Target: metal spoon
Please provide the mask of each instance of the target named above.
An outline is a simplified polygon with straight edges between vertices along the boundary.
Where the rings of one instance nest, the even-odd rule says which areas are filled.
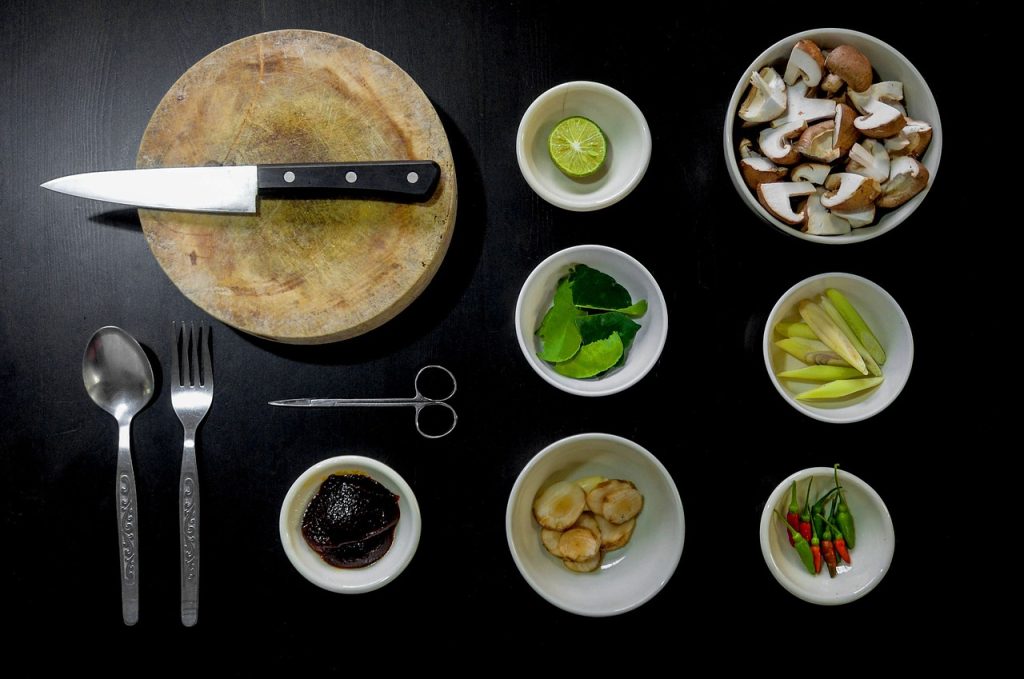
[[[130,427],[132,419],[150,400],[154,392],[154,377],[151,365],[142,348],[132,336],[119,327],[107,326],[97,330],[87,345],[82,364],[82,374],[86,390],[94,402],[117,419],[119,431],[116,490],[116,504],[120,550],[121,587],[123,620],[126,625],[134,625],[138,620],[139,598],[137,499],[135,481],[130,452]]]

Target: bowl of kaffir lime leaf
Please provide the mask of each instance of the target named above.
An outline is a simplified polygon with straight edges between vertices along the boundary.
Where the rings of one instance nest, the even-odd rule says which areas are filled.
[[[624,252],[600,245],[581,245],[557,252],[546,259],[533,270],[522,287],[516,306],[515,325],[520,347],[529,364],[544,380],[563,391],[584,396],[601,396],[616,393],[631,386],[647,375],[657,362],[666,341],[668,323],[665,299],[654,277],[640,262]]]

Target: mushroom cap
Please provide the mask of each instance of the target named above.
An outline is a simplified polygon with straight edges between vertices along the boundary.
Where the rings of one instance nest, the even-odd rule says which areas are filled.
[[[809,39],[804,39],[797,42],[793,48],[785,71],[784,80],[790,87],[800,79],[809,87],[815,87],[821,82],[825,65],[825,59],[818,45]]]
[[[827,71],[841,78],[849,87],[853,91],[862,91],[870,87],[873,79],[871,63],[863,53],[851,45],[841,45],[831,50],[825,63]]]
[[[801,134],[806,128],[806,122],[797,120],[776,128],[767,127],[760,132],[758,139],[758,144],[763,154],[777,164],[782,165],[792,165],[799,161],[800,153],[790,141]]]
[[[767,122],[776,118],[784,113],[787,105],[786,86],[783,80],[773,68],[766,67],[752,73],[750,79],[751,87],[738,112],[739,117],[749,123],[758,123]]]
[[[809,196],[801,209],[803,219],[801,231],[813,235],[842,235],[851,231],[851,224],[843,219],[838,217],[821,205],[821,198],[826,191],[819,187],[814,194]]]
[[[838,149],[840,158],[846,156],[854,144],[861,136],[859,131],[855,126],[854,122],[857,116],[856,111],[844,103],[838,103],[834,120],[835,124],[833,131],[833,147]]]
[[[778,182],[784,179],[788,173],[788,169],[784,167],[778,167],[768,159],[763,157],[741,158],[740,165],[741,173],[749,188],[756,189],[758,185],[763,183]]]
[[[873,139],[865,139],[862,143],[854,144],[851,149],[845,171],[863,175],[881,183],[888,180],[890,169],[890,157],[883,143]]]
[[[791,172],[792,181],[808,181],[816,185],[823,185],[831,169],[830,165],[822,163],[803,163],[794,167]]]
[[[882,194],[876,203],[881,208],[894,208],[904,204],[920,192],[927,186],[929,179],[929,173],[926,167],[913,157],[907,156],[896,157],[891,163],[889,180],[884,185]]]
[[[904,128],[906,119],[903,114],[897,109],[879,100],[873,99],[866,103],[864,107],[866,114],[855,119],[854,123],[855,127],[868,137],[881,139],[894,136]]]
[[[844,172],[831,174],[826,181],[825,187],[829,191],[821,198],[822,205],[831,210],[853,212],[865,209],[874,203],[881,192],[880,184],[876,180],[857,174]]]
[[[836,160],[839,156],[839,150],[834,148],[832,142],[833,136],[832,132],[835,124],[833,120],[827,120],[811,126],[804,130],[794,147],[799,153],[808,158],[826,163]]]
[[[792,209],[791,201],[793,197],[810,195],[816,192],[814,185],[808,182],[776,182],[760,184],[756,189],[759,201],[773,216],[790,225],[800,224],[803,220],[803,216]]]

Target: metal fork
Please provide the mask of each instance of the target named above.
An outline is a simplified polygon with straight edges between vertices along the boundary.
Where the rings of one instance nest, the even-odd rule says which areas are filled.
[[[195,442],[197,428],[209,410],[213,396],[214,383],[210,349],[210,328],[200,325],[198,333],[193,322],[187,329],[183,321],[181,327],[172,322],[173,336],[171,395],[173,408],[184,428],[184,445],[179,490],[179,518],[181,565],[181,619],[184,626],[194,626],[198,619],[199,557],[200,529],[199,516],[200,504]],[[202,357],[198,359],[200,345]]]

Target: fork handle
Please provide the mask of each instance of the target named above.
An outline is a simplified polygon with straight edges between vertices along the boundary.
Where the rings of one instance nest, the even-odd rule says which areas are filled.
[[[119,448],[118,453],[115,503],[117,512],[121,582],[122,615],[125,626],[137,624],[139,613],[137,494],[130,450],[130,420],[119,423]]]
[[[195,432],[186,432],[183,451],[179,490],[179,513],[181,572],[181,618],[182,624],[189,627],[196,624],[198,617],[200,524],[199,520],[200,500],[195,444]]]

